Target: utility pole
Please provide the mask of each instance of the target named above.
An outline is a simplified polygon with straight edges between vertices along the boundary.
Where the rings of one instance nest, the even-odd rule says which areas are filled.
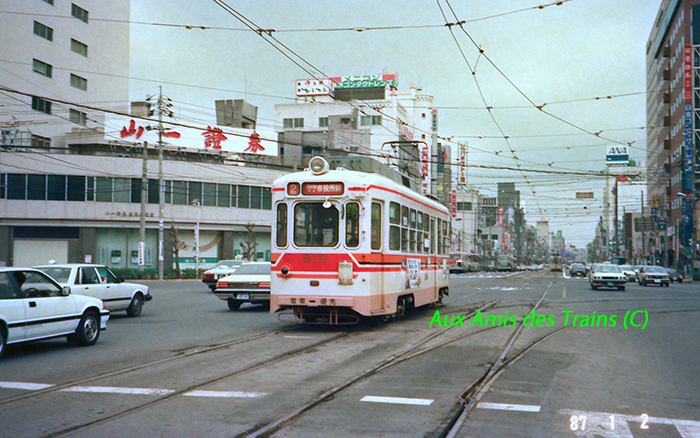
[[[162,121],[163,105],[162,86],[159,86],[158,109],[158,133],[159,171],[158,175],[159,185],[159,223],[158,234],[159,248],[158,265],[159,279],[163,281],[164,273],[164,192],[163,169],[163,145],[162,141],[163,131]]]
[[[147,150],[148,144],[145,140],[143,144],[142,165],[141,198],[140,213],[140,228],[138,252],[138,271],[142,274],[144,271],[145,259],[144,255],[145,247],[145,225],[146,205],[148,193],[147,161]]]
[[[644,226],[644,225],[642,227],[641,235],[642,255],[641,253],[642,260],[641,264],[645,265],[646,263],[646,255],[645,246],[646,230]],[[641,216],[642,224],[644,224],[645,224],[644,217],[644,200],[643,189],[641,192]]]
[[[614,191],[615,198],[614,215],[615,215],[613,223],[614,223],[615,230],[614,234],[615,238],[615,256],[620,256],[619,235],[618,228],[619,230],[618,219],[618,200],[619,194],[618,192],[619,188],[618,183],[618,179],[616,178]]]

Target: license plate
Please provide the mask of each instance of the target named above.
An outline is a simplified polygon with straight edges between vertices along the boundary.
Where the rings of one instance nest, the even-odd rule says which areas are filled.
[[[612,282],[608,282],[608,286],[614,286],[614,283]]]
[[[245,300],[249,299],[249,294],[237,294],[236,298],[240,300]]]
[[[655,283],[659,283],[662,281],[659,279],[655,279],[654,281]]]

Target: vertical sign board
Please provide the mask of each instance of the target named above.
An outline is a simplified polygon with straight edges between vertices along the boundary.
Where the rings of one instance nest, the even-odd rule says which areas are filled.
[[[422,194],[427,196],[430,192],[431,171],[430,154],[429,147],[424,144],[421,153],[421,169],[423,178],[422,187]]]
[[[690,194],[693,190],[693,160],[692,145],[693,141],[692,124],[692,48],[689,44],[684,47],[684,99],[685,103],[684,118],[684,132],[685,136],[684,149],[683,193]],[[688,197],[684,197],[683,202],[683,237],[682,241],[684,246],[692,246],[693,220],[693,201]]]
[[[451,194],[451,213],[453,218],[456,218],[457,214],[457,193],[456,189],[452,189]]]
[[[466,166],[467,160],[467,156],[466,145],[462,144],[464,145],[460,145],[459,166],[459,181],[462,185],[467,183],[467,170]]]
[[[499,228],[503,228],[503,207],[498,207],[498,226]]]

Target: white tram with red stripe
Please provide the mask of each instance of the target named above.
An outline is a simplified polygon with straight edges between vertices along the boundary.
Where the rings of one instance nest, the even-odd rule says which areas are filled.
[[[293,315],[294,322],[313,322],[338,324],[358,322],[360,316],[369,317],[401,316],[406,309],[441,302],[442,297],[449,294],[449,246],[450,226],[447,208],[381,175],[344,170],[330,170],[327,162],[319,156],[310,161],[310,169],[278,178],[271,186],[274,218],[272,244],[271,312],[284,311],[283,315]]]

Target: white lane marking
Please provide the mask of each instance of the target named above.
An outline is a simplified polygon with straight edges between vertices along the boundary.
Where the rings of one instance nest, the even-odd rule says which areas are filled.
[[[507,404],[497,403],[479,402],[476,407],[482,409],[486,409],[505,410],[510,411],[533,412],[540,412],[541,407],[536,405]]]
[[[100,393],[128,394],[137,395],[165,395],[174,392],[174,390],[167,389],[145,388],[108,387],[94,386],[75,386],[63,389],[60,391],[69,392]]]
[[[250,398],[261,397],[267,395],[267,393],[246,392],[238,391],[217,391],[199,390],[195,390],[183,394],[184,396],[199,397],[229,398]]]
[[[634,438],[628,424],[641,423],[642,419],[641,416],[619,414],[598,412],[592,412],[563,409],[556,412],[563,415],[569,415],[586,416],[592,428],[583,431],[573,432],[576,437],[609,437]],[[700,421],[683,420],[658,417],[649,417],[647,421],[647,425],[656,424],[674,425],[683,438],[696,438],[700,436]],[[616,428],[614,432],[610,430],[610,416],[614,415]]]
[[[312,336],[298,336],[286,335],[285,338],[294,339],[314,339],[314,337]]]
[[[0,388],[11,389],[17,389],[34,391],[35,390],[39,390],[47,388],[54,386],[55,385],[49,384],[32,383],[16,382],[0,382]]]
[[[399,397],[372,396],[366,396],[359,400],[365,402],[388,403],[395,404],[418,405],[427,406],[431,404],[435,400],[431,399],[403,398]]]

